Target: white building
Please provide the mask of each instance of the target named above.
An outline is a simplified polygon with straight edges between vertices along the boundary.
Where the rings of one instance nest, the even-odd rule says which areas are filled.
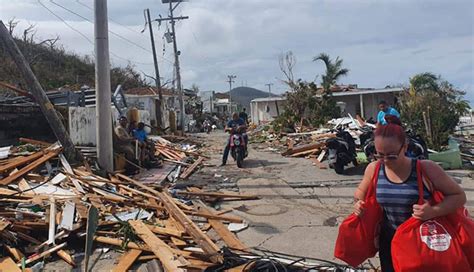
[[[250,115],[252,123],[257,124],[267,123],[272,121],[284,111],[286,99],[285,97],[271,97],[267,98],[261,98],[253,99],[250,104]]]
[[[405,90],[402,88],[394,88],[372,89],[367,88],[361,89],[357,88],[354,84],[347,87],[336,86],[332,94],[338,105],[341,109],[343,115],[349,113],[353,116],[359,115],[366,119],[372,118],[376,119],[377,115],[379,111],[378,107],[378,103],[382,100],[386,101],[389,105],[394,105],[396,101],[396,94]],[[273,121],[277,116],[283,112],[286,99],[285,97],[273,97],[269,98],[262,98],[251,100],[251,111],[250,113],[252,122],[256,124],[267,123]]]

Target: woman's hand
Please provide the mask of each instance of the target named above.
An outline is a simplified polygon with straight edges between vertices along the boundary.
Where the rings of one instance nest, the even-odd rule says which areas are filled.
[[[354,205],[354,214],[358,215],[356,216],[360,216],[362,215],[365,208],[364,205],[365,207],[365,202],[361,200],[357,200],[355,204]]]
[[[425,203],[421,205],[417,204],[413,205],[413,212],[412,216],[416,218],[417,219],[424,221],[437,217],[436,209],[432,206],[431,206],[429,202],[425,200]]]

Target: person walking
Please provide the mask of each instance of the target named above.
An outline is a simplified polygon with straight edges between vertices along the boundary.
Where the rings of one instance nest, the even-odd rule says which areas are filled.
[[[400,118],[400,113],[394,108],[389,105],[386,101],[383,100],[379,102],[379,110],[380,110],[377,116],[377,124],[383,125],[387,125],[387,122],[385,118],[388,115],[390,115]]]

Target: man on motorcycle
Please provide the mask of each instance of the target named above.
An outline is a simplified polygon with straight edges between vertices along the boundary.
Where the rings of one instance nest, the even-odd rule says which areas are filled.
[[[234,112],[232,115],[232,118],[227,124],[224,131],[229,133],[232,134],[240,130],[242,131],[242,135],[244,139],[246,147],[248,143],[248,137],[245,131],[247,127],[245,121],[241,118],[240,118],[238,113]],[[230,137],[227,142],[226,146],[224,150],[221,167],[222,166],[226,165],[227,160],[230,150]]]

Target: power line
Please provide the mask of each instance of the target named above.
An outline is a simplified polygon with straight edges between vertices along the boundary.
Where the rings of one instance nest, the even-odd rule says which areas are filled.
[[[45,5],[40,1],[42,0],[37,0],[40,5],[48,11],[54,16],[64,23],[69,28],[77,33],[87,40],[91,45],[94,45],[94,42],[90,39],[83,33],[68,23],[60,16],[55,13]],[[119,59],[121,59],[131,63],[139,64],[144,65],[153,65],[153,63],[143,63],[134,61],[121,57],[113,52],[111,51],[110,50],[110,54]]]
[[[74,31],[79,34],[92,44],[94,43],[84,34],[80,31],[71,26],[70,24],[66,22],[63,18],[56,14],[50,9],[41,2],[41,0],[37,0],[40,5],[47,10],[54,16],[60,20],[67,26]]]
[[[144,47],[126,38],[121,35],[109,30],[108,32],[136,46],[149,53],[153,53],[151,51]],[[65,7],[57,3],[52,0],[50,0],[50,2],[59,7],[81,18],[89,22],[90,23],[94,24],[91,20],[77,13],[72,10]]]
[[[125,25],[120,23],[109,16],[108,15],[108,19],[118,25],[122,26],[122,27],[127,29],[131,31],[141,35],[142,33]],[[88,5],[84,3],[80,2],[80,0],[76,0],[77,3],[83,6],[92,11],[94,10],[93,8]]]
[[[59,7],[83,19],[92,24],[95,24],[89,18],[85,17],[78,13],[59,4],[55,2],[53,1],[55,0],[50,0],[50,2]],[[144,47],[126,38],[121,35],[116,33],[111,30],[109,30],[110,33],[144,50],[149,53],[153,53],[151,51]],[[173,62],[166,58],[162,57],[162,59],[172,64],[173,64]],[[153,63],[144,63],[136,62],[134,63],[148,65],[153,65]],[[115,54],[110,53],[120,59],[125,59]],[[91,9],[93,9],[84,4],[82,5],[84,5]],[[77,1],[79,4],[83,4],[81,2]]]

